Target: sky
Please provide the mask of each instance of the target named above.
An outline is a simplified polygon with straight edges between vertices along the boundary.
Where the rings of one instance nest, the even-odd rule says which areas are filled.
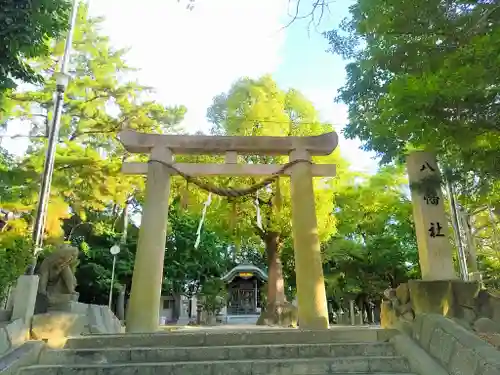
[[[288,14],[295,8],[285,0],[195,0],[194,10],[186,10],[187,0],[88,0],[91,16],[104,16],[103,34],[108,35],[114,47],[130,49],[126,57],[129,64],[140,69],[136,76],[140,83],[156,88],[156,99],[167,105],[184,104],[188,110],[183,126],[191,132],[207,131],[209,126],[205,116],[214,96],[229,89],[232,83],[242,76],[257,77],[270,73],[282,88],[294,88],[299,90],[314,103],[322,119],[335,125],[339,131],[347,121],[347,113],[345,105],[333,102],[337,91],[345,80],[345,62],[339,57],[327,52],[328,44],[319,31],[333,29],[348,13],[349,0],[338,0],[330,5],[330,13],[325,15],[319,26],[308,28],[308,20],[294,22],[291,26],[284,28],[290,19]],[[372,154],[359,150],[360,142],[353,140],[345,140],[340,133],[339,148],[352,165],[352,169],[372,173],[377,169],[377,163]],[[11,150],[20,150],[24,141],[20,140],[3,142]],[[301,14],[309,11],[312,0],[301,0]]]

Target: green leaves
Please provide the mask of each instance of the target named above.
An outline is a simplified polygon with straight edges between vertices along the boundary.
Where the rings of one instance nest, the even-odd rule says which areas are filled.
[[[26,59],[49,55],[49,40],[60,36],[68,28],[69,13],[71,4],[70,0],[41,0],[36,2],[25,0],[0,0],[0,24],[2,28],[0,32],[0,68],[0,98],[5,90],[15,88],[18,80],[30,83],[38,83],[43,82],[42,76],[32,68]]]
[[[167,293],[192,295],[198,291],[205,281],[213,277],[221,277],[231,266],[231,260],[227,249],[228,243],[224,241],[224,237],[217,234],[206,227],[202,229],[201,241],[199,247],[195,249],[196,233],[200,215],[182,211],[177,201],[170,207],[169,218],[169,232],[167,240],[164,264],[164,287]]]
[[[376,296],[381,294],[387,287],[394,286],[416,275],[418,271],[417,246],[413,227],[411,203],[404,193],[405,180],[403,167],[385,167],[373,176],[352,175],[345,183],[345,189],[338,192],[335,198],[336,204],[337,233],[324,247],[325,276],[329,293],[336,297],[363,292]]]
[[[316,110],[310,101],[299,92],[293,89],[287,91],[281,90],[270,76],[264,76],[258,79],[243,78],[236,82],[228,92],[216,96],[212,105],[207,112],[207,117],[213,123],[212,133],[220,135],[272,136],[282,136],[291,135],[302,136],[323,134],[332,130],[331,124],[322,123]],[[283,203],[279,211],[275,204],[276,184],[271,185],[269,189],[263,189],[259,192],[260,208],[264,232],[277,231],[283,240],[291,234],[290,219],[291,221],[290,187],[288,178],[281,178],[280,189]],[[325,240],[335,229],[331,216],[333,208],[332,191],[335,183],[332,178],[324,184],[316,178],[315,183],[316,203],[320,236]],[[254,204],[254,196],[237,202],[237,237],[247,238],[253,236],[264,238],[263,233],[256,229],[256,208]],[[209,210],[208,222],[228,228],[232,211],[232,203],[216,198]],[[252,156],[241,158],[244,163],[283,164],[288,161],[286,157]],[[336,163],[341,171],[345,164],[337,150],[331,156],[314,158],[316,163]],[[251,185],[257,181],[253,178],[231,178],[224,182],[230,186],[238,187]]]
[[[125,176],[120,173],[121,165],[127,156],[116,136],[122,128],[127,127],[141,131],[157,133],[178,132],[178,125],[187,110],[183,106],[169,107],[147,99],[150,89],[126,78],[125,74],[133,70],[124,61],[124,51],[112,49],[107,38],[99,34],[98,30],[101,20],[89,17],[87,5],[80,5],[74,37],[74,45],[70,68],[74,73],[66,92],[51,189],[50,212],[58,217],[50,217],[54,227],[71,212],[83,218],[92,212],[104,211],[116,205],[122,207],[131,196],[141,196],[144,186],[142,177]],[[31,125],[31,134],[42,138],[34,138],[26,156],[16,167],[17,173],[23,176],[23,197],[30,208],[34,208],[38,196],[39,182],[45,155],[47,130],[52,120],[54,81],[52,74],[55,61],[59,60],[64,49],[64,43],[52,41],[49,48],[50,56],[33,59],[32,64],[38,74],[46,78],[46,85],[29,87],[12,92],[9,97],[9,103],[15,110],[11,111],[11,119],[24,119]],[[59,231],[49,232],[48,236],[59,236]]]
[[[500,107],[497,100],[500,95],[500,7],[489,1],[429,1],[357,0],[350,10],[351,17],[334,30],[325,34],[332,51],[352,60],[347,66],[347,83],[340,89],[338,99],[348,105],[349,121],[344,134],[349,138],[361,138],[366,149],[376,151],[384,163],[402,160],[409,151],[423,149],[436,152],[443,168],[459,195],[458,199],[467,212],[473,212],[487,205],[496,206],[500,200],[500,171],[499,166],[500,136]],[[480,258],[488,259],[482,263],[495,264],[491,259],[499,245],[493,233],[498,230],[498,223],[491,223],[489,230],[484,229],[484,218],[489,216],[483,212],[473,217],[471,223]]]
[[[104,305],[108,304],[108,299],[111,282],[111,275],[112,271],[113,257],[110,253],[110,248],[118,242],[119,234],[112,229],[111,225],[95,221],[95,225],[81,225],[77,227],[66,221],[67,226],[65,231],[70,231],[75,228],[73,239],[73,243],[77,244],[82,251],[79,260],[79,265],[76,272],[77,282],[77,290],[80,294],[80,301]],[[135,233],[126,244],[120,244],[120,252],[116,259],[114,292],[116,297],[120,285],[125,285],[130,292],[137,237]]]
[[[26,222],[19,218],[14,218],[7,221],[0,229],[0,298],[5,298],[9,287],[13,285],[18,276],[23,273],[31,260],[32,252],[32,245],[29,231]],[[3,213],[2,219],[5,217]]]
[[[182,106],[171,107],[149,100],[150,89],[131,80],[126,74],[133,71],[124,60],[125,51],[112,49],[107,38],[99,33],[100,19],[89,17],[87,5],[79,5],[73,48],[69,69],[73,76],[66,91],[51,188],[45,243],[59,242],[65,239],[77,243],[84,252],[77,276],[80,284],[79,291],[87,302],[107,304],[112,259],[109,255],[109,248],[116,242],[126,202],[129,209],[128,215],[134,215],[140,208],[139,202],[145,190],[143,177],[121,175],[120,171],[122,163],[128,156],[115,135],[125,127],[153,133],[179,132],[178,125],[187,110]],[[46,79],[43,85],[41,81],[9,91],[3,103],[11,109],[0,120],[23,120],[31,126],[31,143],[25,156],[17,161],[2,152],[0,156],[0,208],[26,213],[22,219],[15,221],[25,229],[19,232],[14,232],[14,222],[8,234],[0,233],[0,246],[11,235],[8,247],[2,245],[10,251],[21,251],[20,241],[29,241],[29,229],[38,197],[40,180],[46,149],[46,136],[53,117],[53,97],[55,82],[52,74],[63,53],[65,41],[49,39],[56,34],[46,34],[47,53],[42,56],[29,55],[21,56],[37,75]],[[135,242],[130,242],[122,249],[117,265],[117,282],[130,286],[135,247]],[[129,226],[129,242],[137,239],[137,228]],[[46,12],[54,11],[60,0],[47,4]],[[52,14],[53,21],[57,22],[58,14]],[[44,13],[30,15],[44,18]],[[43,1],[36,4],[42,6]]]
[[[219,278],[214,277],[209,279],[205,281],[201,289],[200,294],[202,305],[204,310],[212,314],[217,312],[226,304],[228,292],[227,291],[227,286],[225,282]]]
[[[465,174],[472,171],[486,185],[490,184],[489,176],[500,177],[497,169],[499,142],[499,109],[496,103],[499,92],[499,78],[500,14],[494,5],[478,1],[464,3],[459,1],[413,1],[359,0],[351,8],[351,19],[341,24],[340,29],[325,34],[333,50],[355,60],[347,66],[347,82],[339,93],[339,99],[349,106],[349,122],[344,133],[350,138],[359,137],[368,149],[376,151],[386,162],[403,157],[410,148],[425,148],[438,151],[441,161]]]

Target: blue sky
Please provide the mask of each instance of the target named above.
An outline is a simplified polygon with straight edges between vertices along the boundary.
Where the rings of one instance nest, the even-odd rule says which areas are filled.
[[[293,87],[301,91],[315,104],[323,120],[331,122],[339,129],[347,122],[345,105],[333,103],[337,90],[345,81],[344,60],[325,51],[329,47],[319,31],[331,29],[346,15],[351,1],[341,0],[331,4],[331,14],[326,14],[317,30],[313,27],[308,32],[308,20],[297,21],[287,28],[282,28],[288,21],[289,0],[196,0],[195,10],[187,11],[184,5],[187,0],[123,0],[89,0],[91,15],[105,17],[102,33],[109,36],[114,47],[130,47],[127,58],[131,66],[141,69],[137,74],[139,82],[156,88],[156,98],[165,104],[182,104],[189,108],[184,124],[190,131],[207,130],[209,126],[205,118],[206,110],[214,96],[229,89],[232,82],[242,76],[257,77],[270,72],[282,88]],[[359,149],[360,142],[347,140],[341,137],[340,146],[342,153],[352,164],[353,169],[369,172],[376,170],[376,161],[372,160],[373,155]],[[19,151],[27,142],[19,140],[3,143],[11,150]],[[312,0],[302,0],[302,11],[307,11]]]

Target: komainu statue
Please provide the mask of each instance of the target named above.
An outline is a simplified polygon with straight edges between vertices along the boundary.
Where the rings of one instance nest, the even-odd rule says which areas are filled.
[[[39,281],[36,313],[43,313],[49,310],[66,310],[66,307],[70,302],[78,300],[78,293],[75,292],[76,283],[76,279],[71,268],[71,266],[78,256],[78,249],[68,244],[63,244],[43,260],[38,271]]]

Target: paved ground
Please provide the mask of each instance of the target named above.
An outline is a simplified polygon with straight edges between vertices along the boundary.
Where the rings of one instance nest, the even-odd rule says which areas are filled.
[[[161,329],[166,330],[176,330],[180,331],[199,330],[222,330],[220,331],[229,330],[246,330],[244,331],[253,330],[270,330],[274,329],[287,330],[293,330],[297,328],[285,328],[281,327],[248,325],[240,324],[234,325],[226,324],[228,325],[206,326],[180,326],[172,325],[162,326]],[[377,325],[354,326],[348,325],[332,325],[329,329],[350,329],[354,327],[358,328],[363,327],[368,329],[373,328],[381,328]]]

